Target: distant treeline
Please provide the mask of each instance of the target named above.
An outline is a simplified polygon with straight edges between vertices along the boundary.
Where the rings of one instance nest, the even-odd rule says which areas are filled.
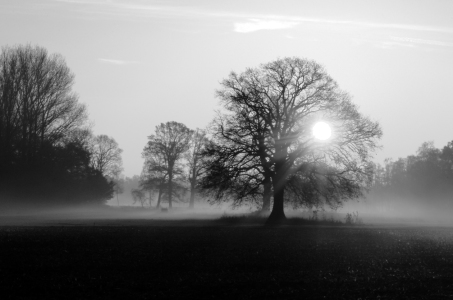
[[[433,142],[426,142],[421,145],[416,154],[394,161],[390,159],[385,160],[384,165],[376,164],[374,167],[374,178],[372,187],[368,196],[374,203],[384,205],[384,210],[411,210],[415,205],[419,208],[424,207],[428,211],[431,209],[438,211],[447,210],[453,210],[453,141],[440,149],[434,147]]]
[[[93,137],[87,122],[86,107],[78,102],[78,97],[72,90],[74,76],[67,66],[62,56],[55,54],[51,55],[44,48],[28,46],[3,47],[0,56],[0,204],[56,204],[63,205],[103,203],[112,197],[114,189],[114,182],[106,177],[106,172],[96,164],[96,151],[99,152],[99,137]],[[116,152],[122,153],[116,146]]]

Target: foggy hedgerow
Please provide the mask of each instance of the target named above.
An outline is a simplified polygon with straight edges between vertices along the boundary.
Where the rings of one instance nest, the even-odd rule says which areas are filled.
[[[112,196],[112,187],[101,173],[90,166],[90,154],[86,141],[90,131],[87,125],[87,114],[86,107],[78,101],[78,96],[72,89],[75,77],[60,54],[50,54],[43,47],[27,45],[19,45],[12,47],[3,47],[0,56],[0,197],[4,202],[7,198],[15,204],[24,202],[69,204],[80,203],[103,203]]]
[[[376,211],[398,213],[402,213],[406,215],[418,214],[422,214],[427,217],[435,219],[441,216],[445,216],[450,217],[450,212],[453,208],[453,202],[452,198],[453,192],[453,141],[449,141],[443,148],[436,148],[433,142],[424,142],[419,148],[415,154],[395,160],[390,159],[386,159],[383,165],[377,163],[373,165],[373,182],[370,192],[367,196],[368,204],[368,209]]]

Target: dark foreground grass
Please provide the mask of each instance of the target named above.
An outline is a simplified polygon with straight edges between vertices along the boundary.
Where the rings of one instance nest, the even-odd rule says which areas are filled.
[[[202,222],[193,224],[173,222],[160,223],[145,221],[140,225],[122,226],[123,220],[115,226],[70,226],[0,227],[0,299],[154,299],[158,298],[201,299],[453,299],[453,232],[451,228],[424,228],[294,226],[271,228],[260,226],[227,226],[216,223]]]
[[[225,214],[218,219],[214,221],[214,223],[228,225],[265,225],[269,214],[265,215],[252,213],[253,214],[235,215],[229,215]],[[290,217],[282,221],[280,225],[289,226],[312,225],[342,226],[347,224],[342,222],[338,219],[328,218],[319,219],[298,217]],[[353,225],[351,222],[349,225]]]

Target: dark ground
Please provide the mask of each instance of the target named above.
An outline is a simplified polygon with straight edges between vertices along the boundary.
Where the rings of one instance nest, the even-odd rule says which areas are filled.
[[[0,226],[0,299],[144,299],[167,298],[190,299],[439,299],[453,299],[453,228],[364,226],[360,227],[292,226],[269,228],[257,225],[234,226],[212,221],[158,221],[146,220],[129,223],[125,220],[105,222],[88,221],[68,224],[59,223],[43,226]]]

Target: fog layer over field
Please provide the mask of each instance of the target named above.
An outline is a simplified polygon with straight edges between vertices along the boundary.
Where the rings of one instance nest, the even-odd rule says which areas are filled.
[[[369,197],[358,201],[351,200],[343,205],[337,212],[358,212],[365,222],[393,222],[398,221],[423,225],[423,224],[442,225],[453,225],[453,199],[445,197],[431,198],[427,199],[413,198],[405,198],[395,196],[391,198],[379,198],[369,195]]]
[[[106,205],[101,207],[81,206],[70,208],[34,208],[17,207],[3,208],[0,213],[0,226],[18,225],[25,226],[54,226],[99,225],[144,225],[151,224],[170,225],[166,221],[182,221],[188,224],[209,225],[205,221],[217,220],[227,217],[250,216],[259,211],[258,209],[252,209],[246,206],[234,208],[227,203],[211,205],[207,203],[197,203],[195,209],[188,209],[184,202],[170,210],[165,205],[160,209],[133,205],[126,206]],[[342,207],[335,210],[329,208],[307,209],[300,209],[294,210],[289,207],[285,208],[285,213],[288,218],[316,219],[320,221],[331,220],[344,222],[348,214],[358,216],[355,220],[364,225],[386,225],[443,226],[453,226],[453,211],[449,205],[449,199],[438,199],[430,206],[423,202],[406,199],[384,199],[380,200],[369,198],[368,199],[354,200],[345,203]],[[264,213],[260,215],[265,218],[268,214]]]
[[[31,226],[42,225],[102,225],[109,225],[109,221],[115,221],[122,220],[121,224],[128,225],[141,224],[141,221],[163,220],[211,220],[218,219],[225,215],[242,215],[252,212],[249,208],[245,208],[232,209],[227,205],[215,205],[213,206],[200,204],[196,209],[189,210],[187,207],[175,207],[169,211],[166,207],[160,208],[144,208],[137,206],[112,206],[106,205],[101,207],[81,206],[70,208],[49,208],[11,207],[7,208],[3,207],[0,212],[0,226],[17,225]]]

